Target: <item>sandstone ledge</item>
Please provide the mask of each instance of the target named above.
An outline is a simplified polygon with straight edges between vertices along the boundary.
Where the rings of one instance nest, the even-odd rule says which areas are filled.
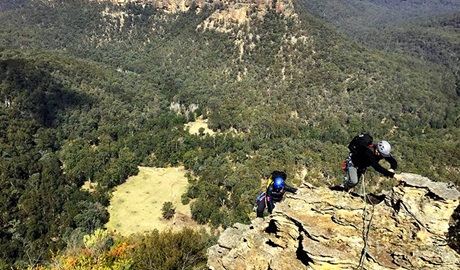
[[[236,224],[231,228],[226,229],[219,238],[218,244],[208,249],[208,267],[213,270],[228,269],[280,269],[354,269],[362,267],[368,269],[460,269],[460,256],[446,244],[446,235],[449,225],[449,219],[459,203],[460,192],[449,185],[433,182],[426,178],[412,174],[404,174],[404,181],[385,195],[382,202],[374,206],[364,201],[358,194],[335,191],[328,188],[315,188],[301,187],[296,195],[288,195],[286,199],[277,205],[273,214],[265,219],[254,219],[250,225]]]

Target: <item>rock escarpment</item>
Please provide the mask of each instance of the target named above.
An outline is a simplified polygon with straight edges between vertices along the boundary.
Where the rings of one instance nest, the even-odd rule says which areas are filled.
[[[195,5],[200,8],[204,8],[206,6],[217,6],[225,13],[232,13],[229,17],[234,17],[236,13],[240,16],[246,16],[247,11],[251,9],[256,9],[259,11],[265,11],[269,9],[273,9],[277,12],[281,12],[288,15],[292,13],[293,5],[291,0],[277,0],[273,1],[267,0],[222,0],[218,1],[208,0],[93,0],[91,1],[105,2],[109,2],[120,5],[132,3],[143,5],[148,4],[165,11],[171,13],[183,12],[189,10],[189,8]],[[222,19],[225,15],[221,16]]]
[[[326,188],[300,187],[296,195],[287,194],[284,201],[277,204],[274,213],[264,219],[256,218],[250,225],[236,224],[222,233],[217,244],[208,249],[208,265],[210,269],[352,269],[460,269],[460,255],[447,245],[446,236],[449,226],[449,220],[459,203],[460,191],[444,183],[435,183],[424,177],[405,173],[403,181],[389,192],[379,197],[373,197],[366,201],[358,193],[346,193]]]

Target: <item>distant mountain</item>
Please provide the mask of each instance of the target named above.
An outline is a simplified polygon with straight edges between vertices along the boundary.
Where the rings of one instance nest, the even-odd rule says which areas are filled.
[[[460,38],[458,34],[458,25],[460,25],[460,1],[446,1],[434,0],[428,1],[420,0],[398,1],[375,1],[370,0],[366,1],[300,1],[314,15],[329,23],[338,29],[364,44],[392,53],[402,53],[421,59],[444,65],[452,71],[456,78],[456,91],[460,96],[460,65],[458,60],[460,53]]]
[[[392,0],[353,0],[347,1],[333,0],[329,1],[313,0],[300,0],[303,5],[314,15],[348,33],[359,33],[374,28],[382,29],[417,18],[439,15],[444,15],[450,13],[460,12],[460,2],[455,0],[408,0],[404,1]]]
[[[406,14],[414,16],[428,16],[448,13],[451,12],[460,11],[460,2],[453,0],[402,0],[368,0],[368,2],[397,11],[402,14]]]
[[[19,8],[20,7],[24,5],[27,1],[28,0],[4,0],[0,1],[0,11],[8,10],[13,9]]]

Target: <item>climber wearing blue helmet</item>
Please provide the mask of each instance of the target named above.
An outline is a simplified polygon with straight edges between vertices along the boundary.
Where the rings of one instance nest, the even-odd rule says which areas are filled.
[[[273,185],[275,189],[279,190],[283,188],[285,185],[284,179],[281,177],[279,176],[275,178],[274,181]]]
[[[273,171],[268,181],[267,188],[265,192],[259,195],[257,199],[257,217],[263,217],[263,213],[266,206],[270,215],[275,207],[274,202],[280,202],[283,198],[283,196],[286,191],[294,193],[298,190],[297,189],[289,186],[285,183],[287,176],[285,172],[279,171]]]

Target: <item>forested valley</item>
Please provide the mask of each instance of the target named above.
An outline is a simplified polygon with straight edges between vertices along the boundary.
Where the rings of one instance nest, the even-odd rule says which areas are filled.
[[[255,198],[261,191],[261,183],[274,169],[287,171],[289,182],[298,185],[305,181],[317,185],[338,185],[344,174],[340,166],[347,153],[347,144],[353,136],[363,131],[371,133],[376,140],[385,139],[392,143],[392,152],[399,162],[399,171],[415,173],[460,187],[460,90],[459,86],[460,8],[456,1],[444,1],[448,8],[409,17],[410,23],[400,23],[408,13],[393,13],[399,19],[381,23],[374,21],[359,29],[360,21],[348,22],[350,32],[345,31],[318,14],[328,14],[339,22],[345,22],[353,5],[341,4],[318,11],[318,5],[324,1],[293,1],[297,16],[289,16],[269,8],[261,20],[256,8],[247,10],[250,24],[225,24],[226,31],[203,27],[211,15],[224,6],[192,4],[186,12],[167,13],[149,4],[115,4],[81,0],[65,1],[8,1],[0,5],[0,213],[0,269],[36,267],[52,267],[64,256],[69,264],[88,269],[97,264],[102,269],[190,269],[205,264],[205,248],[216,239],[207,233],[185,230],[178,233],[157,231],[124,239],[114,238],[102,229],[109,218],[107,209],[113,188],[137,173],[139,166],[165,167],[183,165],[188,172],[189,188],[182,198],[183,204],[190,204],[193,219],[214,228],[225,228],[237,222],[248,223]],[[191,134],[183,125],[199,118],[207,119],[215,134]],[[391,1],[361,1],[369,5],[375,14],[382,10],[381,2],[391,5]],[[95,192],[81,189],[87,181],[97,183]],[[194,260],[183,266],[186,249],[193,254]],[[387,178],[377,186],[382,189],[395,184]],[[398,10],[414,11],[412,0]],[[383,181],[371,172],[370,182]],[[162,251],[169,251],[173,258],[168,260]]]

